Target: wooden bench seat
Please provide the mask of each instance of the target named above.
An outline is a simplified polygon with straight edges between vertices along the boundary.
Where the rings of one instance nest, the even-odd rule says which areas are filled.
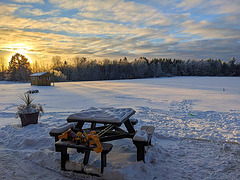
[[[69,154],[67,153],[67,149],[70,148],[74,148],[76,149],[78,153],[84,153],[84,158],[83,163],[84,165],[88,164],[90,153],[91,150],[92,152],[94,147],[89,147],[83,144],[77,145],[75,143],[67,141],[62,141],[60,140],[56,142],[55,145],[56,152],[61,152],[61,169],[63,170],[67,170],[65,164],[66,166],[66,162],[69,161]],[[105,166],[106,168],[106,156],[112,149],[113,145],[109,143],[101,143],[103,148],[103,150],[101,153],[101,173],[103,173],[104,169]],[[83,169],[81,172],[82,173],[84,173]]]
[[[73,123],[68,123],[60,124],[62,125],[55,127],[57,128],[54,128],[49,132],[50,136],[54,136],[55,138],[55,142],[59,140],[58,137],[60,135],[64,132],[70,129],[74,129],[75,128],[77,124],[76,122],[71,122]]]
[[[145,146],[147,146],[151,145],[151,141],[152,135],[155,129],[155,127],[151,126],[142,126],[140,130],[138,131],[137,132],[133,138],[133,142],[137,149],[137,161],[141,161],[141,160],[145,162]]]

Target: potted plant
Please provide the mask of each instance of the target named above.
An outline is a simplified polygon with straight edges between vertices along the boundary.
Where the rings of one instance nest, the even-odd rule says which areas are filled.
[[[38,117],[41,116],[44,111],[41,104],[33,104],[34,97],[29,94],[31,93],[26,93],[24,94],[19,96],[21,100],[23,100],[25,104],[21,104],[17,109],[16,116],[16,118],[20,117],[22,125],[22,126],[26,126],[30,124],[37,124],[38,122]]]

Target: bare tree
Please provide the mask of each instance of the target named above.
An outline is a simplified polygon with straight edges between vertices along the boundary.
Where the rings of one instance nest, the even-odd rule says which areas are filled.
[[[53,56],[52,59],[52,65],[53,67],[52,68],[59,71],[61,68],[63,64],[61,60],[61,57],[59,56]]]
[[[2,57],[0,57],[0,80],[4,80],[5,79],[6,69],[6,59],[5,59]]]

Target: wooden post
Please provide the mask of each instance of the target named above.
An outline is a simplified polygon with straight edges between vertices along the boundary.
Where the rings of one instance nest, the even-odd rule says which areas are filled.
[[[55,81],[54,74],[54,69],[53,72],[53,87],[54,85],[54,79]]]
[[[88,164],[90,154],[90,150],[89,150],[85,152],[83,164],[85,165]]]
[[[101,173],[103,173],[104,169],[105,166],[106,168],[106,153],[101,152]]]
[[[135,145],[137,149],[137,161],[141,161],[145,162],[145,147],[143,143],[144,142],[134,142]]]
[[[69,158],[69,154],[67,154],[67,147],[60,147],[62,148],[61,153],[61,168],[62,170],[66,170],[65,165],[67,160],[68,162]]]

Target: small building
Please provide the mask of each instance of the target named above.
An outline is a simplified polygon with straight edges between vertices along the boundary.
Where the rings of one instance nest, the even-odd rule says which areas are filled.
[[[44,86],[51,86],[50,73],[46,72],[41,72],[39,73],[32,74],[30,75],[31,81],[31,85]]]

